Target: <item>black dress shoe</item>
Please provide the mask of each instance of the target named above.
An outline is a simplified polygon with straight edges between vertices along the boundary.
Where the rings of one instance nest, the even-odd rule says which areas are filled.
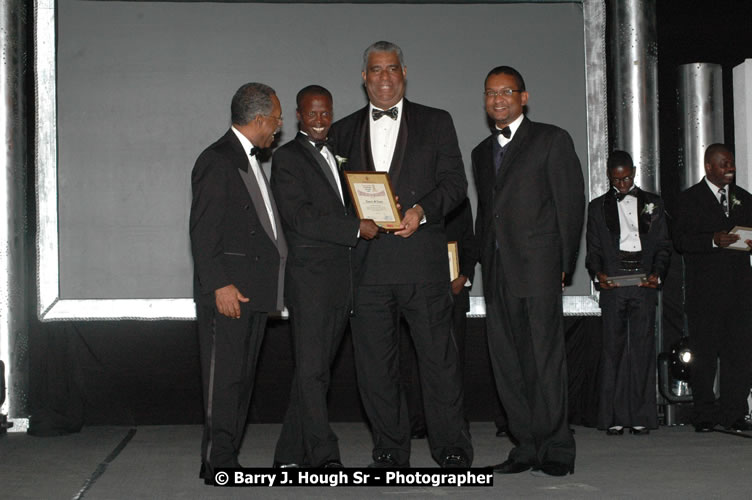
[[[724,427],[729,431],[742,432],[752,431],[752,422],[748,421],[743,418],[737,420],[729,426]]]
[[[340,460],[328,460],[321,465],[320,468],[344,468],[344,466],[341,462]]]
[[[503,474],[515,474],[523,472],[531,469],[533,467],[529,464],[514,461],[514,460],[510,458],[505,461],[499,464],[493,466],[494,473]]]
[[[695,424],[695,432],[702,433],[712,432],[716,424],[715,424],[711,422],[702,422]]]
[[[410,437],[412,440],[425,439],[427,435],[427,433],[425,429],[418,429],[411,431]]]
[[[619,427],[611,427],[606,430],[606,435],[612,436],[617,435],[623,435],[623,428]]]
[[[469,468],[470,464],[469,460],[465,452],[458,448],[448,449],[446,455],[442,459],[440,463],[441,468]]]
[[[568,474],[573,474],[574,470],[574,466],[556,462],[546,462],[539,467],[532,470],[531,474],[535,476],[544,477],[558,477],[565,476]]]
[[[507,437],[509,432],[507,427],[498,427],[497,426],[496,437]]]
[[[372,463],[367,467],[372,468],[402,468],[409,467],[409,462],[405,464],[400,464],[394,456],[390,453],[382,453],[375,458],[373,463]]]
[[[628,431],[633,435],[646,435],[650,434],[650,430],[648,428],[644,427],[639,427],[637,428],[633,427]]]

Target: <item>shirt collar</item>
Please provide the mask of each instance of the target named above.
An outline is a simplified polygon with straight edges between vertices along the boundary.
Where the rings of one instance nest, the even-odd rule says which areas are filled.
[[[250,140],[246,137],[238,130],[232,125],[231,129],[236,136],[240,142],[242,147],[246,154],[246,155],[250,157],[250,151],[254,146]]]
[[[723,186],[718,186],[713,183],[706,178],[708,177],[704,177],[705,182],[714,194],[717,194],[719,189],[724,189],[728,194],[729,190],[729,185]]]
[[[509,129],[512,133],[509,137],[509,139],[503,136],[504,135],[498,137],[504,137],[504,140],[507,142],[511,141],[514,137],[514,135],[525,117],[525,113],[520,113],[521,115],[514,119],[514,121],[508,125]],[[501,130],[498,125],[494,125],[496,128],[496,130]]]

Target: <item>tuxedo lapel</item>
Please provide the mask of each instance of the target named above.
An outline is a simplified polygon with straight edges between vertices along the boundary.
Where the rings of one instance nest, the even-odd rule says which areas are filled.
[[[636,187],[637,201],[638,225],[641,238],[649,233],[653,215],[652,213],[648,213],[646,209],[646,197],[643,191]]]
[[[401,171],[403,161],[407,147],[408,127],[408,114],[412,109],[406,99],[403,102],[402,112],[400,119],[401,120],[398,134],[392,159],[390,166],[389,173],[390,180],[392,184],[396,189]]]
[[[359,142],[360,148],[360,153],[362,160],[361,164],[364,170],[370,171],[374,171],[375,169],[373,162],[370,141],[370,121],[368,114],[369,107],[367,105],[361,114],[361,120],[357,132],[360,138]]]
[[[307,136],[301,133],[297,133],[296,140],[303,150],[304,154],[308,156],[313,165],[318,165],[318,171],[326,180],[332,189],[337,198],[341,201],[338,187],[330,166],[329,164],[322,154],[312,145]]]
[[[606,194],[603,200],[603,215],[606,226],[616,243],[617,248],[618,250],[618,243],[620,236],[620,225],[618,213],[618,202],[613,190]]]

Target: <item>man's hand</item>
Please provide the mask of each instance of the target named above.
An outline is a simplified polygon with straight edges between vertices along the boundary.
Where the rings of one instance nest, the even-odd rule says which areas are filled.
[[[215,295],[216,305],[219,313],[231,318],[237,319],[240,318],[240,309],[239,302],[247,303],[250,299],[244,296],[234,285],[231,284],[214,291]]]
[[[751,251],[752,251],[752,239],[747,239],[749,240],[745,240],[745,242],[748,246]]]
[[[598,272],[596,275],[598,279],[599,285],[601,290],[610,290],[619,286],[616,284],[612,284],[608,282],[609,278],[606,274],[602,272]]]
[[[372,219],[362,219],[360,222],[360,237],[366,240],[370,240],[378,236],[378,234],[381,229]]]
[[[467,282],[467,277],[463,275],[459,275],[457,278],[451,281],[451,288],[453,295],[458,295],[462,291],[465,286]]]
[[[647,278],[646,281],[641,282],[639,286],[641,287],[654,288],[658,288],[659,284],[659,279],[658,275],[654,274],[650,274]]]
[[[416,205],[406,211],[401,224],[400,229],[393,234],[406,238],[410,236],[419,228],[420,222],[423,218],[424,212],[420,205]]]
[[[741,237],[737,234],[730,234],[724,231],[714,233],[713,237],[713,241],[718,247],[725,248],[737,241]]]

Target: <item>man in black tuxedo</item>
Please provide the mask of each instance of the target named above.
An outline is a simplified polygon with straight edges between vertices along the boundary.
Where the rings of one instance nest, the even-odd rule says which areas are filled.
[[[194,289],[197,313],[205,414],[201,475],[207,484],[213,484],[216,468],[239,467],[238,455],[244,432],[254,381],[256,363],[263,337],[268,312],[283,309],[283,282],[287,249],[277,210],[264,173],[256,156],[259,150],[270,147],[281,125],[281,106],[273,89],[261,83],[250,83],[241,87],[233,97],[231,105],[232,127],[225,135],[201,153],[192,172],[193,197],[190,218],[190,235],[194,266]]]
[[[749,330],[752,323],[752,269],[750,261],[751,240],[745,240],[747,248],[739,240],[739,235],[728,232],[736,226],[752,227],[752,195],[735,184],[735,159],[729,148],[721,144],[713,144],[707,148],[704,156],[705,178],[680,194],[673,234],[675,247],[683,255],[685,264],[686,294],[685,308],[688,320],[690,345],[692,351],[691,380],[693,395],[693,421],[697,432],[709,432],[718,424],[735,431],[752,430],[752,426],[744,419],[749,391],[752,350],[752,337]],[[713,387],[718,358],[720,361],[720,401],[716,403]],[[743,251],[730,249],[730,245],[741,246]]]
[[[658,427],[656,399],[656,358],[654,333],[658,285],[665,278],[670,260],[671,249],[663,203],[660,197],[634,186],[635,168],[631,157],[626,151],[612,151],[607,163],[607,175],[612,189],[589,203],[587,225],[587,252],[586,265],[600,292],[603,332],[603,348],[601,360],[598,428],[606,430],[608,435],[621,435],[627,426],[634,435],[643,435]],[[610,277],[643,273],[648,277],[638,286],[620,286],[609,281]]]
[[[401,312],[406,319],[416,348],[425,405],[426,420],[432,456],[442,467],[468,467],[472,461],[472,444],[463,417],[463,395],[457,349],[452,334],[452,306],[443,218],[465,198],[467,185],[454,126],[448,112],[413,103],[404,99],[406,70],[400,47],[388,42],[376,42],[365,51],[362,77],[370,101],[369,105],[334,124],[331,130],[340,155],[347,158],[346,169],[358,171],[387,171],[401,206],[406,207],[399,230],[357,246],[364,260],[355,298],[354,316],[351,321],[359,387],[374,439],[373,467],[409,466],[410,428],[404,395],[399,390],[398,320]]]
[[[489,350],[498,392],[507,415],[510,434],[519,442],[506,461],[494,467],[496,473],[519,473],[533,468],[535,474],[560,476],[574,471],[575,443],[567,423],[567,376],[563,325],[562,290],[566,276],[574,271],[584,215],[584,183],[580,165],[570,135],[559,127],[530,121],[522,114],[528,98],[522,76],[511,67],[501,66],[491,70],[486,78],[484,94],[486,111],[496,127],[495,133],[481,142],[472,152],[473,169],[478,195],[476,234],[480,246],[484,294],[486,301]]]
[[[294,349],[295,371],[289,404],[275,452],[275,466],[306,465],[329,468],[342,467],[337,437],[329,425],[326,399],[330,380],[330,367],[336,355],[349,319],[353,299],[352,250],[361,238],[370,239],[378,235],[379,227],[371,220],[359,220],[355,215],[336,160],[335,151],[327,139],[333,116],[333,101],[330,92],[322,87],[313,85],[304,88],[296,95],[297,115],[300,131],[294,139],[275,151],[272,161],[271,187],[278,205],[282,223],[289,247],[286,282],[286,304],[289,311]]]

